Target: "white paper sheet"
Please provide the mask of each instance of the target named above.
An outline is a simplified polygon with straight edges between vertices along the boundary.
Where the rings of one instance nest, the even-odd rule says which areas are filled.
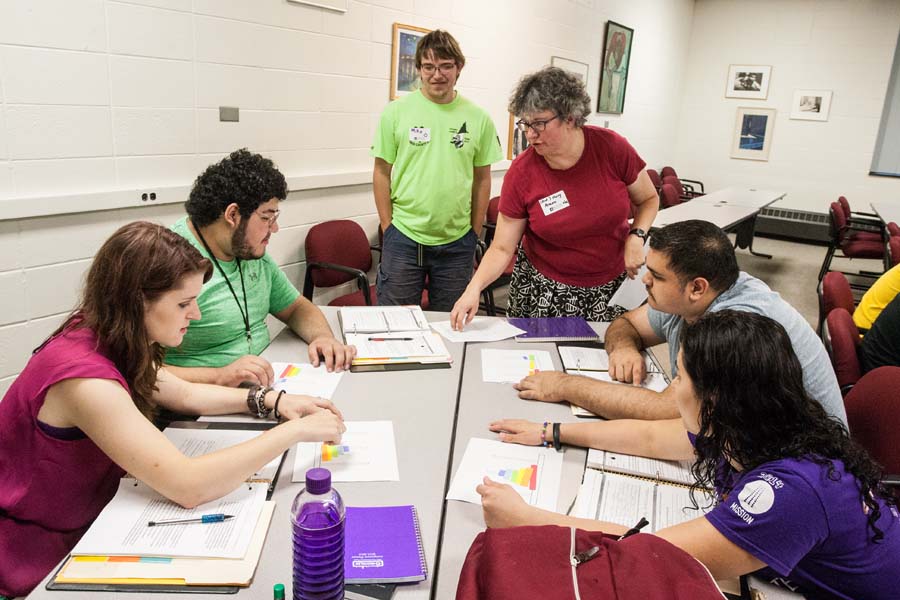
[[[602,486],[603,475],[601,471],[594,469],[586,468],[584,475],[571,515],[578,518],[595,519]]]
[[[695,481],[690,469],[692,463],[688,461],[668,461],[606,451],[604,459],[604,469],[617,472],[631,474],[691,485]]]
[[[431,327],[446,339],[452,342],[484,342],[499,341],[525,333],[525,331],[510,324],[505,319],[475,317],[461,332],[453,330],[449,321],[434,322],[430,323]]]
[[[399,471],[393,425],[392,421],[364,421],[360,422],[345,422],[347,429],[338,445],[326,445],[323,452],[323,444],[318,442],[303,442],[298,444],[293,470],[292,482],[304,482],[307,469],[318,467],[328,468],[332,475],[332,481],[339,482],[368,481],[399,481]]]
[[[483,381],[499,383],[517,383],[525,377],[540,371],[555,371],[550,353],[545,351],[526,350],[481,349]]]
[[[242,430],[204,429],[170,428],[165,429],[163,433],[183,454],[189,457],[199,456],[239,444],[259,436],[263,431]],[[272,481],[275,477],[281,461],[280,454],[248,479],[258,479]]]
[[[356,346],[357,354],[355,362],[368,359],[376,360],[385,359],[394,359],[411,357],[440,358],[450,356],[440,337],[431,331],[425,332],[401,332],[393,334],[345,334],[346,343]]]
[[[88,555],[171,556],[238,559],[245,556],[265,501],[268,486],[263,483],[245,484],[222,498],[188,509],[175,504],[141,482],[130,479],[121,479],[116,496],[104,509],[73,550],[72,554]],[[200,523],[148,526],[149,521],[199,518],[203,515],[216,513],[235,515],[233,519],[216,523]]]
[[[694,519],[708,512],[712,508],[707,506],[709,499],[706,495],[698,491],[696,494],[699,508],[695,510],[691,501],[689,488],[677,486],[657,485],[657,493],[653,532]]]
[[[405,331],[428,330],[428,324],[423,312],[419,306],[389,306],[385,307],[341,307],[340,312],[343,333],[370,333],[381,332],[385,333]]]
[[[559,346],[558,348],[564,369],[568,371],[588,370],[599,371],[608,371],[609,367],[609,358],[605,349],[574,346]]]
[[[459,500],[476,504],[481,504],[481,498],[475,489],[486,476],[497,482],[510,484],[525,500],[528,504],[556,512],[563,460],[563,454],[547,448],[523,446],[478,438],[470,438],[460,465],[455,474],[447,496],[447,500]]]
[[[272,366],[275,374],[275,380],[272,387],[278,390],[284,390],[290,394],[316,396],[331,399],[345,372],[328,372],[323,363],[317,368],[308,363],[298,363],[272,362]]]
[[[603,487],[595,519],[618,524],[631,528],[643,517],[650,521],[648,531],[654,531],[653,515],[654,495],[656,485],[651,482],[630,477],[607,473],[603,473]]]
[[[610,299],[608,304],[622,306],[629,310],[635,309],[645,301],[648,295],[646,288],[642,280],[647,270],[646,265],[643,265],[634,279],[626,278]],[[645,242],[645,253],[647,246]]]

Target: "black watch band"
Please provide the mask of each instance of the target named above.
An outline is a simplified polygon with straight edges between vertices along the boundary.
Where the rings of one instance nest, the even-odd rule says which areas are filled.
[[[646,241],[648,235],[647,232],[642,229],[638,228],[633,228],[629,231],[629,235],[635,235],[644,241]]]

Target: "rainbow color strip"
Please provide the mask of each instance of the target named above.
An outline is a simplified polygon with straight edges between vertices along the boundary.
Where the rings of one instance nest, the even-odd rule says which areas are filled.
[[[321,456],[322,462],[328,462],[344,454],[348,454],[350,451],[350,447],[345,445],[338,445],[322,444]]]
[[[522,487],[528,487],[529,490],[536,490],[537,470],[539,469],[535,463],[529,467],[517,469],[504,469],[499,471],[499,476],[504,479]]]
[[[297,366],[289,363],[279,377],[281,379],[285,378],[292,377],[299,375],[301,371],[301,368]]]
[[[529,364],[529,375],[533,375],[540,371],[536,367],[536,362],[534,353],[533,354],[525,355],[524,354],[523,359],[527,360]]]

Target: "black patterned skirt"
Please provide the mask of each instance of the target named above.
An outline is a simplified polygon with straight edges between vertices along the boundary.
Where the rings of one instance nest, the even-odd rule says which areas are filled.
[[[529,261],[523,248],[519,247],[516,261],[509,286],[507,315],[511,317],[539,317],[580,316],[589,321],[611,321],[627,311],[623,306],[609,304],[610,299],[626,278],[625,271],[613,280],[601,286],[583,287],[565,284],[553,280],[540,273]]]

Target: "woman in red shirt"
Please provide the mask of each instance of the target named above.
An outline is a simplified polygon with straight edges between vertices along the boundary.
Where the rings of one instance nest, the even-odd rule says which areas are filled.
[[[585,125],[591,102],[580,79],[554,66],[523,77],[512,95],[508,110],[523,117],[516,124],[529,141],[529,148],[514,160],[503,181],[496,234],[475,275],[451,312],[451,323],[459,330],[477,313],[480,292],[500,275],[513,256],[518,251],[509,291],[508,315],[520,317],[579,316],[595,321],[611,321],[626,310],[608,302],[626,276],[634,278],[644,261],[643,242],[658,210],[659,198],[644,168],[645,163],[625,139],[608,129]]]

